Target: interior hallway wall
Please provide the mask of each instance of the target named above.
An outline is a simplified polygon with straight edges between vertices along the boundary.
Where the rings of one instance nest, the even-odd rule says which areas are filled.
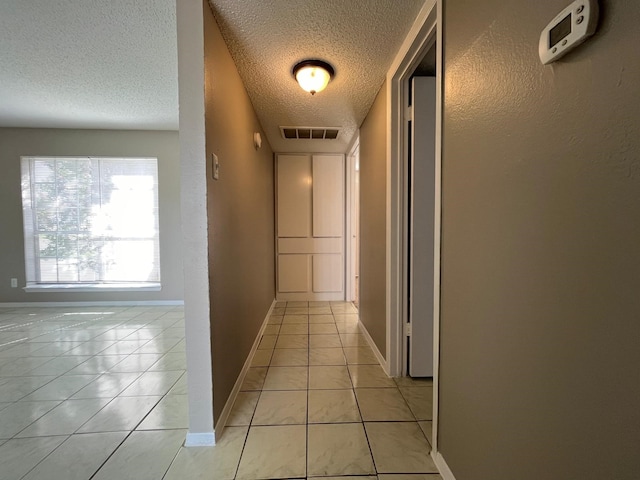
[[[381,353],[386,356],[386,256],[387,250],[386,235],[387,129],[386,82],[382,86],[360,129],[360,287],[360,295],[359,302],[360,318]]]
[[[220,180],[212,180],[211,161],[207,163],[209,234],[209,262],[214,392],[214,419],[217,421],[248,355],[275,295],[274,198],[274,177],[273,154],[206,0],[202,3],[204,8],[206,132],[206,147],[208,160],[213,152],[220,158]],[[256,151],[253,144],[253,132],[260,132],[263,139],[262,148]]]
[[[178,131],[149,131],[0,128],[0,164],[4,168],[0,177],[0,284],[0,302],[59,302],[110,301],[183,301],[182,248],[180,209],[180,169]],[[54,156],[158,157],[160,254],[162,290],[158,292],[115,292],[25,293],[23,288],[10,288],[10,278],[17,278],[20,287],[25,287],[24,242],[21,185],[20,157],[29,155]]]
[[[638,59],[640,4],[636,0],[600,1],[602,13],[598,34],[574,52],[553,65],[543,66],[536,53],[540,31],[569,3],[564,0],[530,1],[526,0],[474,2],[451,0],[444,3],[444,88],[442,293],[439,449],[458,480],[637,479],[640,471],[640,347],[640,296],[637,291],[640,277],[640,63]]]

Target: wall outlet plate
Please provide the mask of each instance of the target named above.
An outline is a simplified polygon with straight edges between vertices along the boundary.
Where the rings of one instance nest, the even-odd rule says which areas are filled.
[[[18,282],[17,278],[11,278],[11,287],[13,288],[17,288],[18,286]]]

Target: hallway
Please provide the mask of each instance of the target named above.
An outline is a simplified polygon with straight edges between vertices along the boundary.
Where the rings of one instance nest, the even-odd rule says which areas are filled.
[[[429,454],[432,382],[387,378],[358,327],[357,311],[352,304],[341,302],[281,302],[275,306],[223,434],[215,448],[182,448],[187,425],[183,319],[182,307],[155,307],[2,309],[0,313],[0,459],[3,480],[40,479],[54,480],[124,478],[147,480],[195,478],[219,479],[290,478],[356,476],[396,480],[404,478],[440,480]]]
[[[223,436],[223,440],[232,433],[243,439],[250,424],[236,479],[288,478],[411,473],[438,473],[428,454],[430,448],[424,433],[431,434],[431,382],[405,380],[396,382],[386,376],[359,329],[357,311],[352,304],[340,302],[282,302],[277,304],[270,319]]]

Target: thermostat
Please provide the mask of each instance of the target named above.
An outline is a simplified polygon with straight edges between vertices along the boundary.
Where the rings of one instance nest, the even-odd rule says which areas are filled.
[[[554,62],[572,50],[596,32],[599,10],[597,0],[577,0],[568,6],[553,19],[542,32],[539,41],[539,54],[542,64],[548,64]]]

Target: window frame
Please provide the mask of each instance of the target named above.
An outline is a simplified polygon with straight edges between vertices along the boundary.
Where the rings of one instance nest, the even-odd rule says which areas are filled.
[[[161,291],[161,281],[160,224],[159,199],[160,195],[158,157],[91,156],[25,155],[20,157],[21,167],[21,186],[25,259],[26,286],[22,289],[27,292],[86,292],[107,291],[111,292],[128,291]],[[38,227],[38,207],[36,199],[36,173],[33,168],[38,160],[57,161],[71,160],[91,162],[90,184],[84,184],[90,191],[89,209],[101,215],[108,210],[113,201],[111,195],[120,189],[116,188],[108,194],[102,192],[106,185],[103,179],[103,167],[110,162],[113,169],[130,162],[138,162],[138,168],[149,168],[152,173],[151,197],[152,205],[151,215],[146,217],[151,224],[153,234],[147,237],[133,235],[106,235],[107,229],[98,230],[97,238],[95,231],[89,233],[81,228],[81,216],[78,212],[75,230],[65,232],[70,237],[84,235],[90,237],[89,246],[102,243],[101,250],[108,242],[116,246],[118,242],[139,240],[153,242],[152,265],[153,278],[145,280],[138,279],[112,280],[105,278],[109,272],[94,280],[81,280],[80,266],[76,263],[77,273],[76,280],[65,281],[60,279],[61,258],[56,243],[55,269],[56,281],[47,281],[42,279],[40,238],[47,234]],[[53,181],[56,185],[54,195],[57,203],[59,197],[58,186],[59,182],[57,163],[54,163]],[[56,225],[49,235],[59,237],[61,216],[56,205]],[[75,210],[82,210],[81,200],[77,198],[75,204]],[[104,266],[103,250],[99,252],[100,264]],[[74,258],[78,262],[82,254],[78,253]],[[108,203],[103,195],[110,195]],[[127,176],[126,170],[120,176]],[[109,179],[119,176],[112,174]],[[97,272],[93,267],[90,271]]]

